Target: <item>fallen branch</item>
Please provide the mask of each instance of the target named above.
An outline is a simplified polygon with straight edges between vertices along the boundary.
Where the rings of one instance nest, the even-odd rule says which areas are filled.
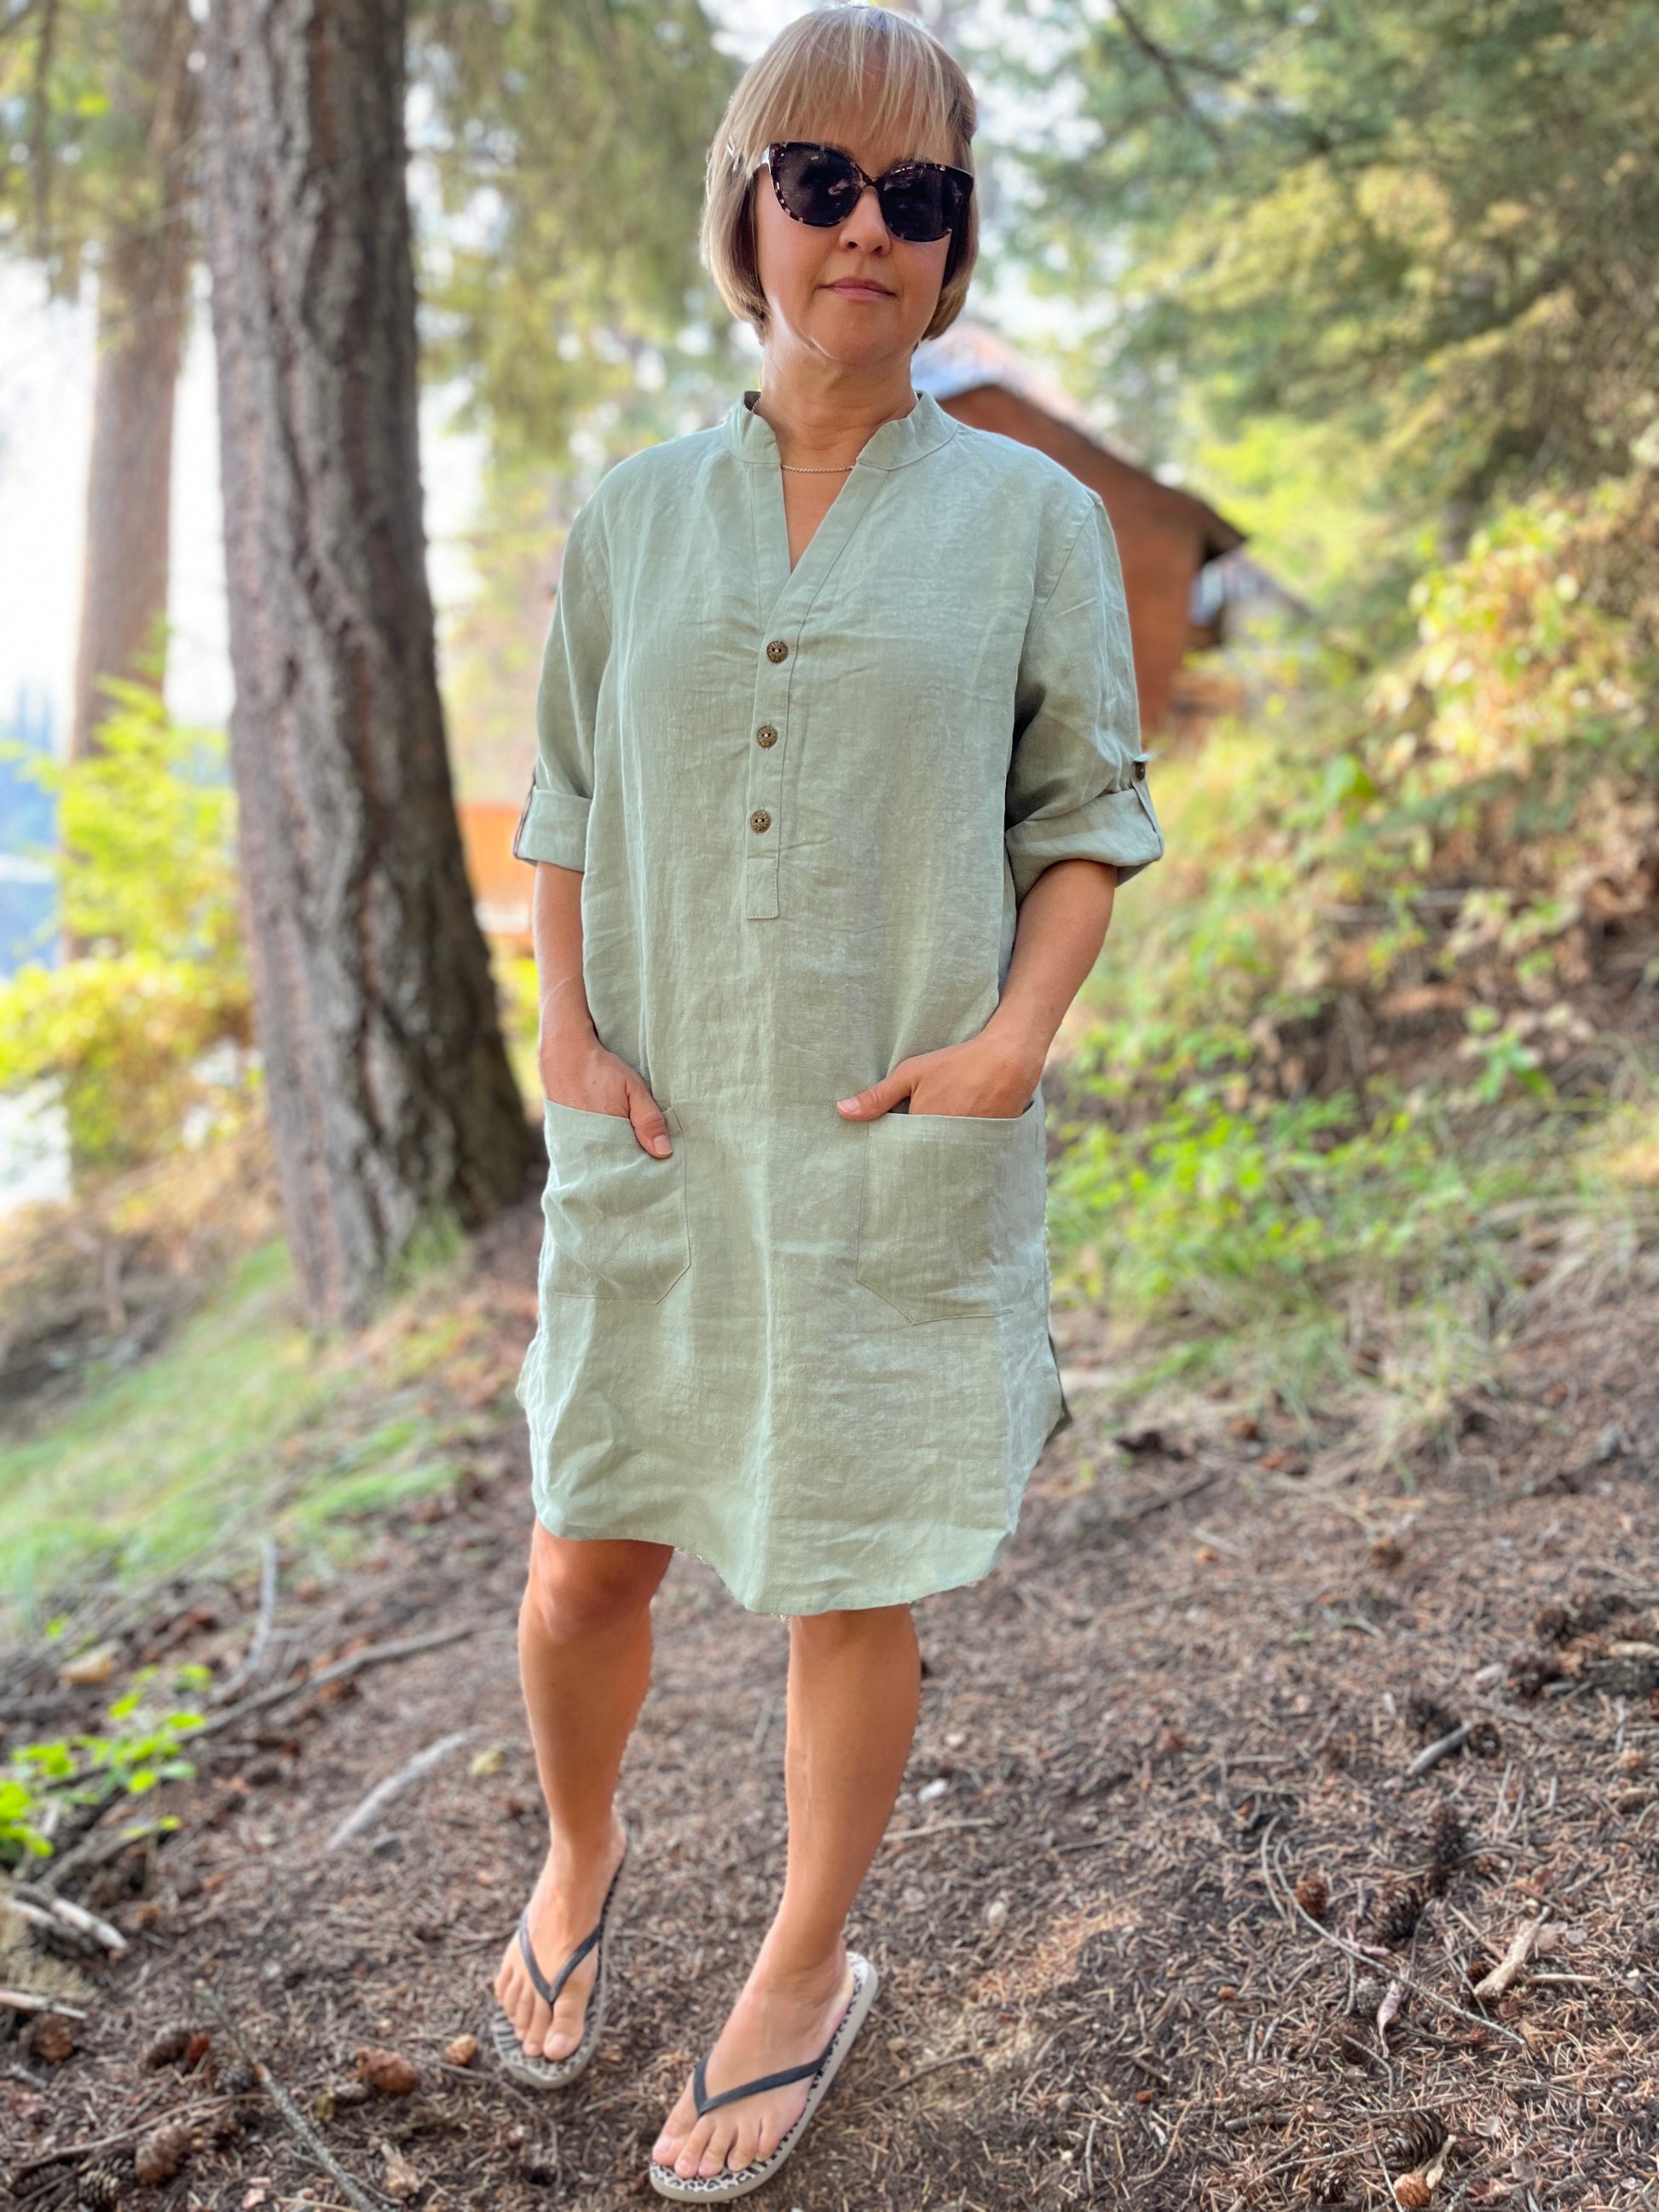
[[[89,1868],[94,1869],[117,1856],[131,1844],[153,1837],[172,1823],[162,1818],[124,1826],[112,1832],[99,1830],[42,1869],[31,1887],[38,1892],[51,1893],[68,1875]]]
[[[245,1657],[231,1678],[216,1691],[212,1702],[216,1705],[227,1705],[245,1685],[256,1677],[270,1637],[277,1595],[279,1571],[279,1553],[274,1539],[267,1534],[262,1546],[259,1607],[253,1634]]]
[[[1520,1923],[1504,1959],[1475,1985],[1473,1994],[1483,2001],[1504,1996],[1526,1965],[1536,1945],[1549,1909],[1546,1908]]]
[[[1441,1737],[1425,1746],[1411,1762],[1407,1771],[1408,1777],[1414,1778],[1428,1771],[1443,1759],[1462,1748],[1474,1732],[1474,1723],[1466,1722],[1460,1724]]]
[[[82,2160],[137,2142],[157,2127],[182,2119],[195,2127],[211,2112],[187,2107],[170,2113],[152,2114],[142,2122],[105,2137],[43,2151],[12,2170],[14,2181],[49,2166],[70,2160]]]
[[[85,2011],[55,1999],[28,1991],[0,1989],[0,2008],[27,2014],[58,2013],[67,2018],[83,2021],[89,2016]]]
[[[479,1733],[474,1727],[442,1736],[409,1759],[403,1767],[377,1785],[332,1832],[324,1846],[325,1856],[337,1852],[372,1824],[380,1813],[438,1765],[453,1750]]]
[[[127,1939],[108,1922],[73,1902],[58,1897],[50,1891],[30,1883],[14,1883],[9,1896],[15,1909],[35,1923],[58,1924],[119,1956],[129,1949]]]
[[[855,2110],[875,2105],[900,2094],[927,2076],[944,2069],[963,2064],[978,2064],[981,2063],[981,2054],[974,2050],[951,2055],[929,2062],[884,2088],[878,2088],[861,2099],[849,2109]]]
[[[182,1738],[187,1746],[240,1722],[251,1714],[283,1705],[369,1668],[444,1647],[477,1632],[482,1623],[471,1622],[422,1636],[365,1648],[296,1681],[286,1681],[261,1691],[216,1714]]]
[[[1218,1468],[1197,1477],[1185,1485],[1139,1503],[1133,1510],[1113,1515],[1110,1523],[1113,1528],[1130,1527],[1158,1512],[1200,1493],[1218,1481],[1224,1470]]]
[[[896,1832],[883,1837],[884,1844],[924,1839],[963,1830],[1001,1827],[1007,1824],[999,1816],[988,1817],[966,1817],[947,1820],[921,1828]]]
[[[1406,1989],[1474,2026],[1526,2049],[1525,2039],[1498,2022],[1470,2012],[1402,1972],[1392,1976]],[[1297,1917],[1322,1942],[1374,1972],[1377,1960],[1360,1948],[1330,1933],[1311,1917],[1296,1899],[1292,1889],[1285,1883],[1275,1856],[1273,1881]]]
[[[217,2020],[232,2045],[252,2069],[291,2133],[336,2183],[357,2212],[390,2212],[390,2200],[355,2180],[337,2158],[274,2075],[267,2063],[246,2042],[216,1993],[204,1982],[195,1984],[199,2000]]]

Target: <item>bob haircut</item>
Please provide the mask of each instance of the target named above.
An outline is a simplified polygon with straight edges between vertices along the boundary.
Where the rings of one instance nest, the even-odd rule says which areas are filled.
[[[730,312],[763,332],[769,315],[755,246],[754,199],[758,163],[769,143],[793,139],[821,139],[852,116],[878,141],[903,130],[916,158],[939,158],[970,172],[978,105],[966,75],[939,40],[914,17],[864,0],[831,0],[791,21],[738,82],[708,155],[701,255]],[[923,337],[929,339],[949,327],[963,309],[978,252],[978,214],[975,193],[960,231],[952,233],[939,301]]]

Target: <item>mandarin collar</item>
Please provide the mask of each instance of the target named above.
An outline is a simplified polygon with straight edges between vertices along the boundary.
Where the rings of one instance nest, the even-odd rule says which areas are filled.
[[[878,425],[860,451],[854,466],[886,471],[902,468],[942,446],[956,434],[958,426],[943,410],[930,392],[921,392],[911,411]],[[760,392],[751,388],[732,401],[723,426],[726,444],[739,459],[751,465],[778,468],[780,457],[775,435],[769,423],[753,410]]]

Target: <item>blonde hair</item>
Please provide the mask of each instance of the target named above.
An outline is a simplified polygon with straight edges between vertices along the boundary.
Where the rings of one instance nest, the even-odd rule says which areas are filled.
[[[769,308],[759,280],[754,226],[755,165],[772,142],[817,137],[854,114],[878,142],[903,128],[918,155],[944,145],[949,163],[970,171],[978,107],[969,80],[940,41],[915,18],[866,0],[832,0],[802,15],[785,28],[738,82],[708,155],[700,250],[723,300],[733,315],[764,331]],[[978,252],[977,197],[974,194],[960,228],[952,234],[939,298],[924,338],[946,330],[962,312]]]

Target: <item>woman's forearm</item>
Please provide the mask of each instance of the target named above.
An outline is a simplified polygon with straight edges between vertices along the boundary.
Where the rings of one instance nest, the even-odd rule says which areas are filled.
[[[591,1040],[594,1030],[586,996],[582,968],[581,872],[540,861],[536,865],[532,902],[532,942],[537,970],[540,1048],[544,1059],[562,1042]]]
[[[1010,966],[998,1007],[982,1034],[1038,1079],[1060,1024],[1099,955],[1112,915],[1117,871],[1111,864],[1080,859],[1056,861],[1042,872],[1020,903]]]

